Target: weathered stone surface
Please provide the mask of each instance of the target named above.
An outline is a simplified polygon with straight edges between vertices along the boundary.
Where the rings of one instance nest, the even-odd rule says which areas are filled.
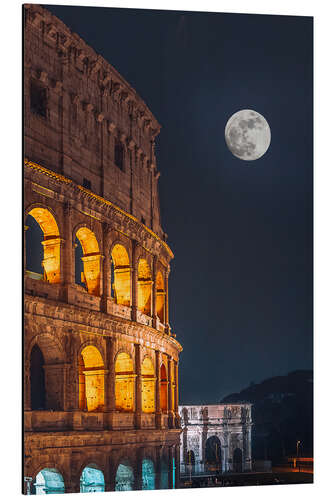
[[[135,486],[141,488],[139,468],[145,456],[151,456],[157,472],[161,457],[165,455],[172,466],[179,457],[180,418],[178,412],[178,363],[181,347],[170,330],[168,314],[168,277],[173,256],[161,227],[157,186],[158,176],[153,141],[161,128],[143,101],[115,69],[53,15],[39,5],[25,5],[24,144],[24,196],[25,214],[34,218],[43,233],[43,275],[25,268],[24,406],[25,476],[34,477],[43,468],[57,469],[63,476],[66,491],[79,491],[80,474],[85,463],[99,463],[104,474],[106,489],[114,489],[116,466],[124,455],[135,465]],[[82,246],[82,286],[75,282],[75,241]]]
[[[180,406],[181,424],[182,429],[180,453],[180,474],[185,475],[205,472],[212,470],[222,472],[235,472],[248,471],[252,469],[251,447],[251,431],[252,425],[251,404],[229,404],[186,406]],[[208,456],[210,447],[208,440],[214,440],[212,457]]]

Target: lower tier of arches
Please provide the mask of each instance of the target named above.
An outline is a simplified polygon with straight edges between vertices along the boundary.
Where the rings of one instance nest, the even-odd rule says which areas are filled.
[[[23,494],[44,494],[78,492],[121,491],[167,489],[177,488],[179,484],[179,437],[174,436],[171,442],[161,436],[161,440],[148,445],[143,443],[116,445],[106,445],[102,447],[86,446],[74,447],[66,446],[49,449],[47,443],[43,447],[43,437],[40,438],[38,447],[26,454],[23,484]]]

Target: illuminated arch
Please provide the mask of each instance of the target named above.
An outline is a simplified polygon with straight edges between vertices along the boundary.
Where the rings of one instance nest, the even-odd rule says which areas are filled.
[[[94,411],[98,411],[103,410],[104,404],[104,376],[105,372],[103,359],[99,351],[95,346],[89,345],[84,348],[80,353],[78,362],[79,364],[79,407],[81,410]]]
[[[168,384],[166,367],[165,366],[163,362],[160,368],[160,404],[162,412],[167,412],[168,410]]]
[[[40,495],[43,494],[48,494],[65,493],[65,486],[62,474],[58,470],[54,468],[45,468],[38,472],[38,473],[33,481],[32,486],[32,494]]]
[[[155,488],[155,469],[153,460],[152,460],[148,458],[144,458],[142,461],[142,490],[154,490]]]
[[[113,272],[112,280],[112,295],[115,299],[116,303],[121,305],[130,306],[131,294],[131,283],[130,266],[129,257],[125,247],[120,244],[116,244],[113,248],[111,253],[111,257],[113,266],[112,272]]]
[[[80,478],[80,493],[95,492],[105,492],[105,485],[104,474],[97,465],[93,463],[86,466],[83,468]]]
[[[151,413],[155,411],[155,382],[156,378],[153,364],[150,358],[145,357],[143,361],[141,366],[142,384],[142,411],[146,413]]]
[[[162,274],[159,270],[156,277],[156,309],[157,315],[162,323],[164,323],[165,319],[165,292],[164,281],[162,275]]]
[[[41,207],[35,207],[30,209],[27,215],[33,217],[39,226],[43,234],[43,240],[41,241],[43,257],[41,264],[43,271],[43,276],[40,275],[32,270],[27,269],[27,274],[31,277],[37,279],[42,279],[51,283],[60,283],[60,248],[61,242],[60,235],[57,223],[53,215],[48,209]],[[27,245],[26,250],[27,264],[29,267],[29,246],[33,244],[37,246],[37,240],[29,241],[29,233],[26,236]],[[26,228],[29,231],[29,219],[27,216],[26,223],[27,221]]]
[[[138,281],[137,285],[138,293],[138,309],[147,315],[151,315],[151,301],[152,279],[151,271],[150,267],[145,259],[139,259],[138,266]]]
[[[81,280],[86,286],[88,293],[98,296],[100,295],[100,286],[101,262],[100,249],[95,234],[88,228],[84,226],[79,228],[76,233],[76,237],[81,246],[83,256],[81,258],[83,265],[83,272],[81,272]],[[76,268],[78,264],[78,256],[76,253]]]
[[[133,468],[128,460],[123,460],[118,466],[115,479],[115,491],[130,491],[134,489],[134,472]]]
[[[115,389],[116,409],[124,411],[134,411],[134,383],[135,377],[132,358],[125,352],[121,352],[117,354],[115,365]]]

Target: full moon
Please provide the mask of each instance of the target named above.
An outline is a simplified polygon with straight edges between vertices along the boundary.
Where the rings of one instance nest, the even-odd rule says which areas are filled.
[[[265,154],[269,147],[271,139],[271,134],[269,125],[265,118],[260,114],[253,110],[240,110],[231,116],[226,125],[225,130],[225,138],[227,146],[233,155],[240,159],[250,161],[255,160],[261,157]]]

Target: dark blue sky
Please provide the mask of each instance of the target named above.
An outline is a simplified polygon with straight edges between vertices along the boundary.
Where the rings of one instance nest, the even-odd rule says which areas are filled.
[[[180,364],[180,403],[216,402],[229,393],[241,390],[251,382],[299,369],[312,368],[312,300],[312,188],[312,118],[312,18],[302,17],[199,13],[126,9],[49,6],[48,8],[114,66],[143,98],[163,127],[157,145],[158,167],[161,171],[160,194],[163,226],[169,236],[169,243],[175,254],[170,277],[170,318],[172,326],[184,348]],[[272,140],[268,152],[256,162],[246,162],[233,157],[225,145],[224,128],[229,116],[241,109],[254,109],[263,115],[271,126]]]

